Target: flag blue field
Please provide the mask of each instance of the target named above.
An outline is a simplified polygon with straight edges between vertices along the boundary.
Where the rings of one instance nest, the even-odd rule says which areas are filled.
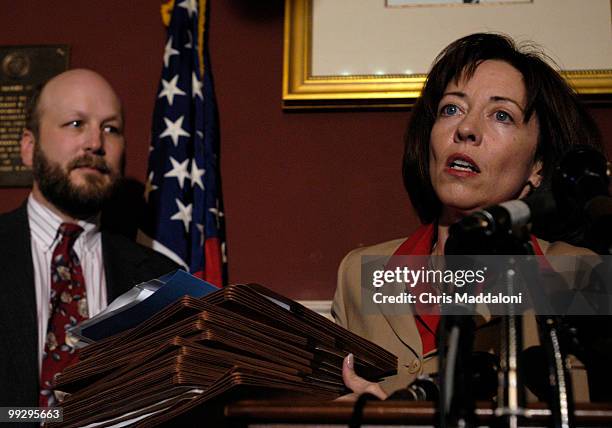
[[[194,275],[218,286],[224,285],[226,276],[226,258],[224,217],[219,168],[219,137],[218,116],[206,40],[206,0],[176,0],[172,9],[163,56],[161,77],[154,110],[145,195],[147,202],[147,218],[142,226],[139,236],[139,241],[163,253],[184,267]]]

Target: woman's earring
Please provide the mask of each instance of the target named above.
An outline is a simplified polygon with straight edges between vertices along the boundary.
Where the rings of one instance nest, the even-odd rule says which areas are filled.
[[[532,194],[537,188],[539,186],[534,185],[531,181],[532,180],[527,180],[526,185],[529,189],[526,196],[528,196]]]

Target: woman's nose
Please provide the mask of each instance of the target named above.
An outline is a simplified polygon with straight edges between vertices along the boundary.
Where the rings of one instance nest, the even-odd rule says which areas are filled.
[[[481,125],[479,117],[475,112],[470,112],[464,116],[462,120],[459,123],[456,129],[454,138],[455,142],[462,143],[480,144],[482,139]]]

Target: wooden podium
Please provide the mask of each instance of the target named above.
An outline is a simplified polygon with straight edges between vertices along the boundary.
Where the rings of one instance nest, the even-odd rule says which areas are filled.
[[[234,428],[245,427],[253,427],[262,428],[266,427],[325,426],[347,426],[355,419],[354,402],[338,401],[327,402],[297,401],[249,400],[227,404],[224,409],[226,426]],[[370,427],[381,426],[432,427],[435,420],[435,408],[431,402],[391,401],[372,401],[365,404],[360,416],[361,423]],[[578,427],[612,427],[612,403],[576,404],[575,419]],[[525,417],[520,426],[530,427],[537,426],[549,426],[550,412],[543,402],[528,406]],[[495,409],[491,403],[479,403],[476,412],[479,426],[491,426],[496,422]]]

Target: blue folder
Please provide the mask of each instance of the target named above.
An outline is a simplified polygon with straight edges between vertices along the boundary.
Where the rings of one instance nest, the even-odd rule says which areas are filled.
[[[216,286],[197,278],[181,269],[151,281],[162,284],[152,295],[141,301],[131,305],[126,305],[118,309],[111,316],[101,319],[98,323],[92,318],[93,323],[89,323],[80,330],[79,335],[91,341],[97,341],[134,327],[146,320],[170,304],[186,295],[198,298],[219,290]]]

